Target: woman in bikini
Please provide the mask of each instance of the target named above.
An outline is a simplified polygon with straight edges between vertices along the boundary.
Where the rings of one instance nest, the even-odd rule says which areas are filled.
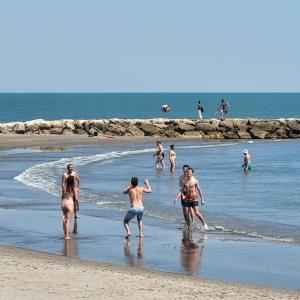
[[[63,228],[66,241],[67,240],[71,239],[70,234],[70,226],[71,222],[74,212],[74,199],[77,199],[77,191],[75,183],[75,177],[73,176],[69,176],[66,180],[66,184],[64,189],[62,191],[62,197],[61,206],[63,214]]]
[[[169,155],[170,167],[170,172],[173,173],[175,172],[176,162],[176,154],[175,150],[174,145],[170,145]]]

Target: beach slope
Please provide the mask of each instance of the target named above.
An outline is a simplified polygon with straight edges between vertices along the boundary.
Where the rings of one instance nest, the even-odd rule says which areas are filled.
[[[300,299],[300,292],[295,290],[277,289],[248,285],[230,282],[201,279],[180,275],[112,265],[84,261],[12,247],[0,246],[1,255],[0,264],[0,299],[10,299],[21,300],[32,299],[121,299],[223,299]]]

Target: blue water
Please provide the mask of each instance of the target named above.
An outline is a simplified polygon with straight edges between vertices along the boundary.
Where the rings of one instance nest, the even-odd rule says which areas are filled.
[[[154,192],[145,196],[145,202],[147,223],[160,227],[181,229],[184,225],[180,203],[173,205],[173,200],[178,191],[178,178],[181,174],[180,166],[188,162],[195,170],[195,175],[200,181],[206,201],[203,211],[212,232],[220,228],[224,236],[233,235],[270,240],[286,243],[300,244],[300,196],[300,162],[298,158],[300,140],[246,142],[242,141],[211,141],[193,140],[191,141],[174,141],[178,158],[175,176],[169,173],[167,160],[167,168],[163,170],[155,170],[152,154],[155,150],[153,143],[145,142],[129,145],[115,145],[79,146],[57,152],[46,152],[36,149],[20,151],[6,150],[0,153],[1,164],[0,172],[7,182],[1,184],[0,204],[17,202],[19,207],[27,204],[32,206],[32,199],[26,199],[26,191],[45,191],[45,198],[35,199],[37,207],[54,204],[56,208],[59,201],[61,175],[68,163],[74,163],[81,176],[82,186],[80,199],[92,207],[93,214],[98,211],[99,215],[112,219],[121,220],[129,205],[127,196],[121,193],[128,184],[131,176],[138,176],[142,182],[143,178],[149,178]],[[242,152],[246,146],[253,157],[253,170],[246,174],[242,171]],[[10,192],[5,186],[14,186]],[[81,213],[90,214],[89,210]],[[165,147],[170,146],[166,141]]]
[[[300,117],[300,93],[104,93],[48,94],[0,94],[0,122],[23,121],[42,118],[46,120],[65,119],[98,119],[121,118],[155,118],[159,117],[178,118],[197,118],[197,103],[200,99],[204,106],[204,118],[211,118],[215,117],[216,109],[220,102],[220,99],[224,98],[229,102],[232,107],[229,112],[229,118],[275,118]],[[170,113],[165,113],[161,112],[160,108],[163,103],[168,103],[171,108]]]

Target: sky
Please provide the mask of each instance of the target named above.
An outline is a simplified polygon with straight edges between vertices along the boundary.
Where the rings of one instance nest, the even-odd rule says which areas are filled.
[[[0,0],[0,92],[247,92],[300,92],[300,0],[294,0],[150,0],[25,0]]]

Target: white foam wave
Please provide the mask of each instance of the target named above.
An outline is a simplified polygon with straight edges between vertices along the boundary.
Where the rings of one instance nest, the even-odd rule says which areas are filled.
[[[125,156],[143,153],[153,152],[156,149],[143,149],[141,150],[137,150],[118,152],[115,151],[107,153],[103,153],[90,156],[82,156],[67,158],[63,158],[59,160],[46,163],[38,164],[32,167],[31,167],[15,177],[14,179],[22,183],[27,186],[33,187],[47,192],[55,196],[59,196],[60,192],[60,178],[67,164],[73,164],[77,166],[81,166],[86,165],[91,163],[100,162],[107,163],[112,161],[113,159]]]
[[[295,241],[295,239],[276,236],[269,236],[257,233],[258,232],[248,232],[240,230],[232,230],[219,225],[213,227],[209,227],[211,231],[215,231],[222,232],[229,234],[231,234],[241,236],[245,236],[247,237],[260,239],[277,242],[294,243]]]
[[[194,145],[188,146],[179,146],[175,148],[179,149],[187,149],[204,148],[210,148],[221,147],[225,147],[237,145],[240,143],[222,143],[220,144],[216,144],[200,145],[196,145],[192,146]]]

